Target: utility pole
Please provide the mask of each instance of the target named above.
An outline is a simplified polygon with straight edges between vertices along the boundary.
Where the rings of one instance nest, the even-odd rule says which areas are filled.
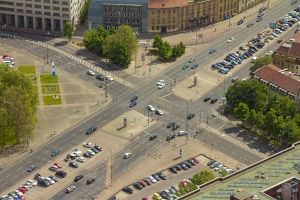
[[[112,187],[113,175],[113,164],[112,153],[112,149],[111,151],[111,167],[110,165],[111,169],[111,185]]]
[[[105,91],[106,101],[107,103],[107,96],[108,98],[107,89],[107,80],[105,80]]]

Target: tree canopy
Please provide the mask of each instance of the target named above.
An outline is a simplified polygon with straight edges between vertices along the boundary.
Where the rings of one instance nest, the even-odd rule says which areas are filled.
[[[70,22],[66,22],[64,26],[63,32],[63,36],[67,38],[68,38],[69,42],[70,41],[72,37],[74,32],[74,28]]]
[[[261,57],[257,58],[254,62],[254,65],[250,67],[250,70],[253,72],[262,67],[265,65],[272,63],[272,57],[268,56],[263,56],[265,57]]]
[[[5,65],[0,64],[0,120],[1,134],[0,147],[4,147],[10,145],[25,143],[27,143],[30,138],[32,138],[32,134],[36,124],[37,120],[35,115],[37,110],[38,101],[37,94],[33,92],[32,82],[28,76],[18,71],[12,69]]]

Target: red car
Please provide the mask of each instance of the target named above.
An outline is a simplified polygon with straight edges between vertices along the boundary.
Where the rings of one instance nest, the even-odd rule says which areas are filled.
[[[149,200],[149,198],[147,197],[143,197],[142,200]]]
[[[277,43],[281,43],[283,40],[282,39],[278,39]]]
[[[143,180],[142,180],[138,182],[144,186],[142,187],[146,187],[147,185],[147,183]]]
[[[62,168],[62,167],[58,162],[54,162],[54,165],[58,167],[58,168]]]
[[[3,59],[7,58],[5,57],[11,57],[9,55],[5,54],[3,54]]]
[[[24,188],[18,188],[17,190],[21,191],[24,195],[26,193],[26,189]]]
[[[195,157],[191,158],[197,163],[199,163],[201,161]]]

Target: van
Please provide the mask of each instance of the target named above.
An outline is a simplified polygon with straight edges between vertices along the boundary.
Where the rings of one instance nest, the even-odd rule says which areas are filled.
[[[254,62],[257,58],[258,57],[253,57],[251,61],[251,63],[255,63]]]

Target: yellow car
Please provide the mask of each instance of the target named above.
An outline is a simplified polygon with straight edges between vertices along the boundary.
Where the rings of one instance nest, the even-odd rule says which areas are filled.
[[[153,195],[153,199],[156,200],[162,200],[161,196],[157,193],[154,193]]]

